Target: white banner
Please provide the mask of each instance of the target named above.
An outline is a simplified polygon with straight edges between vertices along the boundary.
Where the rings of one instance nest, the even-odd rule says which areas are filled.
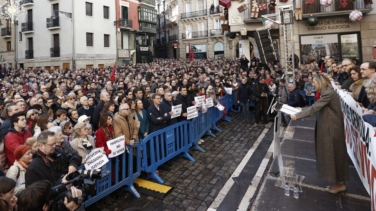
[[[375,132],[372,126],[368,123],[363,120],[363,116],[361,107],[357,105],[356,101],[346,92],[337,88],[337,86],[332,83],[333,86],[339,95],[341,102],[341,107],[343,112],[344,118],[344,122],[346,137],[346,141],[347,151],[352,161],[365,188],[371,196],[371,204],[372,211],[376,211],[375,199],[376,195],[376,183],[374,182],[376,178],[376,141]]]
[[[227,93],[225,94],[232,95],[232,88],[230,88],[224,87],[224,88],[226,92]]]
[[[188,107],[187,110],[187,119],[192,119],[198,116],[198,112],[195,106],[190,106],[192,107]]]
[[[213,99],[210,97],[205,100],[206,102],[206,107],[209,108],[214,106]]]
[[[172,106],[172,109],[173,115],[171,115],[171,118],[175,118],[181,116],[182,108],[182,104],[178,104],[180,105]]]
[[[103,147],[99,148],[97,148],[92,150],[86,157],[86,162],[84,165],[86,170],[92,170],[101,168],[103,166],[109,161],[106,155],[103,153],[104,151]]]
[[[197,107],[201,107],[203,105],[205,98],[205,96],[197,96],[194,98],[196,103],[195,106]]]
[[[107,141],[106,143],[108,147],[111,151],[111,154],[109,154],[109,158],[112,158],[117,156],[125,152],[125,137],[124,135],[117,138]]]

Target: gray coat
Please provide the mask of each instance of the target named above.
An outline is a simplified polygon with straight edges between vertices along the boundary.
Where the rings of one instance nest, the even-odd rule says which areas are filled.
[[[315,142],[317,166],[319,177],[330,183],[349,181],[349,164],[346,145],[345,141],[344,122],[338,94],[332,88],[326,88],[321,94],[321,98],[310,107],[303,108],[301,112],[296,115],[297,119],[299,119],[312,116],[318,113],[317,117],[315,133]]]

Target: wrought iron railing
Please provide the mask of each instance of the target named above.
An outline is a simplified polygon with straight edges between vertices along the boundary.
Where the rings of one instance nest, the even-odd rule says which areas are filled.
[[[210,32],[210,36],[221,36],[222,34],[222,29],[211,29]]]
[[[33,50],[26,50],[25,53],[25,59],[33,59],[34,57]]]
[[[22,24],[21,28],[22,32],[33,31],[33,22],[26,22],[22,23]]]
[[[174,34],[176,35],[170,35],[169,37],[169,41],[174,41],[178,40],[178,34]]]
[[[59,27],[60,25],[59,19],[58,15],[57,17],[55,16],[50,17],[52,18],[47,18],[47,28]]]
[[[3,37],[7,36],[11,36],[11,27],[5,27],[7,28],[2,28],[1,31],[1,36]]]
[[[33,4],[34,3],[33,0],[22,0],[22,4]]]
[[[201,10],[197,11],[184,13],[181,14],[181,19],[192,18],[194,17],[205,16],[207,15],[207,10]]]
[[[115,20],[115,25],[118,24],[119,24],[119,27],[123,27],[132,28],[133,24],[132,25],[132,20],[126,19],[120,19],[116,21]]]
[[[51,57],[60,57],[60,47],[54,47],[50,48],[50,53]]]
[[[194,38],[207,37],[208,35],[208,31],[198,31],[196,32],[186,33],[182,33],[182,39],[189,39]]]
[[[218,14],[223,12],[223,8],[218,6],[217,8],[214,7],[213,9],[209,9],[209,13],[212,14]]]
[[[140,3],[144,3],[155,6],[156,4],[155,0],[139,0]]]

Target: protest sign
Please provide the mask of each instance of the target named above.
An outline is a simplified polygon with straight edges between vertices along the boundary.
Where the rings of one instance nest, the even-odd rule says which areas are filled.
[[[203,105],[205,98],[205,96],[197,96],[194,98],[196,103],[195,106],[197,107],[201,107]]]
[[[86,162],[84,165],[86,170],[89,170],[98,169],[105,165],[109,160],[105,154],[103,154],[103,147],[99,148],[97,148],[92,150],[86,157]]]
[[[192,119],[198,116],[198,112],[195,106],[190,106],[192,107],[188,107],[187,110],[187,119]]]
[[[340,89],[332,82],[333,87],[339,95],[341,102],[341,106],[344,118],[344,123],[346,139],[347,152],[365,188],[371,196],[371,207],[372,211],[376,211],[376,206],[375,202],[376,192],[375,182],[376,176],[376,140],[374,128],[368,123],[364,121],[362,117],[363,115],[361,107],[357,105],[357,104],[353,97],[346,92]]]
[[[217,106],[217,108],[221,111],[225,110],[224,109],[224,106],[222,104],[218,103]]]
[[[178,104],[180,105],[172,106],[172,110],[173,114],[172,113],[171,118],[175,118],[181,116],[182,108],[182,104]]]
[[[106,143],[108,147],[111,151],[111,154],[109,154],[109,158],[112,158],[117,156],[125,152],[125,137],[124,135],[119,137],[106,142]]]
[[[210,97],[205,100],[206,102],[206,107],[209,108],[214,106],[213,99]]]
[[[232,88],[230,87],[231,88],[224,87],[224,88],[226,92],[226,94],[231,95],[232,95]]]

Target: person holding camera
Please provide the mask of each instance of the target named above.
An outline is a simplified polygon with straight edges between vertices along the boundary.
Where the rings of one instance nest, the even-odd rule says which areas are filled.
[[[31,185],[26,189],[20,193],[19,198],[17,202],[17,211],[46,211],[51,210],[53,211],[57,209],[50,202],[54,200],[53,195],[51,189],[51,182],[44,180],[36,182]],[[85,211],[84,206],[80,203],[76,203],[82,200],[82,191],[72,186],[70,190],[72,197],[70,201],[66,196],[63,200],[63,203],[66,209],[70,211]]]
[[[77,154],[67,154],[61,149],[56,147],[56,140],[55,133],[50,131],[44,131],[38,136],[37,141],[39,145],[38,150],[33,156],[33,160],[29,166],[26,172],[25,179],[26,188],[32,184],[40,180],[47,180],[51,182],[54,186],[58,184],[62,183],[62,175],[69,174],[77,170],[77,169],[81,164],[82,158]]]

